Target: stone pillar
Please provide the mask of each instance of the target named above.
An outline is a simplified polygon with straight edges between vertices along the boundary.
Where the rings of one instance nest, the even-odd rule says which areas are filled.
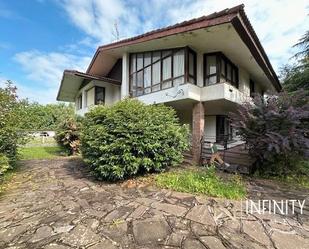
[[[193,161],[194,163],[198,163],[200,162],[201,152],[201,139],[204,134],[205,114],[204,106],[202,102],[197,102],[199,103],[194,104],[192,112],[192,147]]]

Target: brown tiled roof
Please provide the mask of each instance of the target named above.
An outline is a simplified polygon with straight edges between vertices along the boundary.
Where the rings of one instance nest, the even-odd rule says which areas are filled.
[[[189,26],[188,30],[192,30],[203,27],[207,27],[216,25],[221,24],[225,22],[229,22],[231,17],[234,17],[239,11],[243,9],[244,5],[242,4],[232,8],[228,8],[223,10],[219,12],[215,12],[209,15],[196,18],[172,25],[162,28],[151,31],[137,36],[122,40],[112,43],[105,45],[99,47],[98,50],[104,50],[114,48],[125,45],[129,42],[139,40],[139,39],[149,37],[156,34],[162,34],[159,36],[164,36],[174,34],[179,32],[178,28]],[[209,21],[216,19],[216,22],[211,22]],[[169,34],[167,34],[167,31],[173,31]],[[199,24],[199,25],[191,27],[194,24]],[[208,21],[208,22],[200,24],[204,21]]]
[[[240,36],[250,50],[254,57],[274,86],[277,90],[281,90],[281,86],[277,76],[256,34],[251,24],[244,11],[244,5],[242,4],[234,7],[225,9],[219,12],[215,12],[209,15],[196,18],[163,28],[154,30],[137,36],[112,43],[98,47],[98,48],[87,70],[88,74],[98,54],[102,51],[139,43],[180,33],[227,23],[232,23]]]

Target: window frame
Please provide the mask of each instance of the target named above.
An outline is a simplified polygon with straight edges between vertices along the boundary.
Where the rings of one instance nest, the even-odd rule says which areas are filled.
[[[211,85],[205,81],[211,77],[216,76],[216,83],[212,83],[215,84],[221,83],[221,79],[223,79],[225,83],[226,82],[230,83],[232,85],[237,88],[239,88],[239,71],[237,66],[221,52],[213,52],[209,53],[204,53],[203,58],[203,76],[204,86],[206,86]],[[215,56],[216,60],[216,73],[208,75],[207,74],[207,57],[210,56]],[[231,78],[230,81],[227,77],[227,73],[228,65],[230,65],[231,69]],[[224,63],[224,75],[221,71],[222,67],[221,62],[223,61]],[[235,75],[235,81],[233,80]]]
[[[77,110],[79,110],[83,109],[83,102],[82,101],[83,97],[82,93],[80,93],[77,98]]]
[[[174,82],[178,79],[183,77],[184,79],[183,84],[189,83],[197,85],[197,77],[196,72],[197,64],[196,60],[197,56],[195,51],[187,46],[186,47],[182,47],[167,49],[148,51],[139,52],[135,53],[131,53],[129,57],[129,88],[130,96],[136,97],[166,89],[174,87]],[[180,51],[180,50],[184,50],[184,73],[174,78],[174,71],[173,73],[174,65],[174,54]],[[163,80],[163,61],[170,57],[171,59],[171,64],[170,73],[171,77]],[[160,82],[153,83],[153,66],[160,61]],[[146,87],[145,88],[144,71],[148,68],[150,68],[150,86]],[[189,53],[193,54],[194,70],[195,75],[189,74]],[[143,54],[143,64],[141,69],[137,70],[137,58],[138,54]],[[140,89],[137,88],[137,74],[142,72],[142,81],[143,83]],[[151,57],[150,62],[146,67],[145,65],[145,54],[150,54]],[[132,72],[132,58],[135,57],[135,72]],[[163,84],[167,82],[171,82],[171,86],[163,89]],[[160,58],[154,60],[154,54],[158,54],[159,52]],[[134,95],[133,88],[134,84],[132,79],[135,78],[135,85],[136,89]],[[170,53],[163,55],[165,51],[170,51]],[[193,83],[188,80],[193,78],[194,82]],[[158,90],[153,90],[154,88],[159,86]],[[151,92],[146,92],[148,88]],[[137,94],[139,90],[142,94]]]
[[[255,80],[254,82],[251,78],[249,81],[249,93],[250,97],[252,97],[253,98],[256,91],[255,90],[255,84],[256,86],[255,82]]]
[[[104,105],[105,103],[106,95],[106,91],[105,87],[97,86],[93,87],[95,88],[94,91],[94,105]],[[103,91],[103,99],[102,103],[98,103],[97,96],[98,93],[98,89],[102,89]]]

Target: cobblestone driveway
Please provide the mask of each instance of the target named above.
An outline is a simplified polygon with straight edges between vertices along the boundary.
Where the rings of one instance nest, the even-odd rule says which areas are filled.
[[[109,184],[96,182],[89,174],[78,159],[60,159],[51,161],[45,160],[24,162],[22,170],[17,174],[7,192],[0,200],[0,248],[37,248],[54,249],[77,248],[102,249],[131,248],[141,249],[154,248],[212,249],[231,248],[275,248],[279,249],[288,248],[309,248],[309,231],[308,210],[306,215],[295,217],[281,217],[277,215],[242,215],[240,202],[215,199],[156,189],[152,187],[130,188],[125,188],[117,184]],[[249,187],[251,195],[273,197],[268,195],[260,182],[253,182]]]

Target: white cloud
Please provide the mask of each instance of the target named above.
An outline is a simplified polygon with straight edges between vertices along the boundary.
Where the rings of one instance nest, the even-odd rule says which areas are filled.
[[[308,10],[308,1],[304,0],[293,1],[287,0],[262,1],[258,0],[250,0],[246,1],[240,0],[199,0],[191,1],[187,0],[181,1],[152,0],[148,1],[138,1],[108,0],[104,1],[96,0],[82,1],[84,0],[62,0],[62,5],[72,22],[89,36],[97,39],[102,43],[108,43],[114,40],[114,22],[117,21],[120,33],[120,37],[128,37],[148,31],[152,29],[179,22],[204,15],[240,4],[244,2],[246,12],[265,49],[276,69],[285,62],[292,56],[293,52],[291,48],[308,28],[306,24],[308,20],[307,14]]]
[[[38,102],[42,104],[55,103],[56,101],[55,97],[57,93],[57,87],[53,87],[49,88],[45,87],[44,88],[27,86],[26,85],[16,81],[12,79],[12,81],[13,85],[17,87],[17,95],[19,99],[27,99],[32,102]],[[0,88],[5,87],[5,83],[9,78],[10,77],[1,76],[0,79]]]
[[[49,53],[43,53],[36,50],[27,51],[16,54],[14,58],[20,64],[22,68],[26,73],[27,77],[32,80],[38,82],[42,85],[50,87],[53,86],[58,86],[60,82],[62,74],[64,69],[73,69],[81,71],[85,71],[90,62],[91,57],[80,57],[75,55],[62,53],[53,52]]]
[[[81,71],[85,71],[90,62],[91,57],[82,57],[71,54],[51,52],[52,53],[43,53],[36,50],[17,53],[14,58],[21,66],[22,70],[24,70],[28,79],[28,82],[31,81],[31,85],[20,84],[16,84],[19,90],[20,96],[29,98],[32,101],[38,101],[41,103],[48,103],[56,101],[56,96],[64,69],[72,69]]]

